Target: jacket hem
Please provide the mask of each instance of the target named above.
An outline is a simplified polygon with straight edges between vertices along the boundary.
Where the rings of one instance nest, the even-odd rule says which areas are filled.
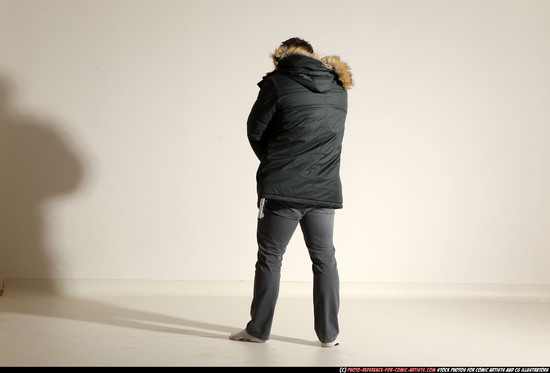
[[[291,197],[275,195],[271,194],[263,194],[257,199],[264,198],[267,200],[274,200],[282,202],[294,203],[318,208],[324,208],[343,209],[343,203],[325,201],[313,200],[295,197]]]

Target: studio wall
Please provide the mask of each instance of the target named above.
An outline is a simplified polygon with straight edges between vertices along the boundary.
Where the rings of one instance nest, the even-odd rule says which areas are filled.
[[[337,54],[350,65],[356,85],[350,92],[341,171],[344,189],[344,208],[336,214],[335,243],[342,282],[529,284],[550,284],[550,32],[550,2],[542,0],[377,0],[313,1],[201,0],[0,0],[0,278],[195,280],[252,280],[256,253],[256,159],[246,139],[246,119],[258,92],[257,82],[273,67],[268,55],[284,40],[295,35],[309,40],[320,54]],[[282,281],[310,281],[312,271],[299,229],[285,253]]]

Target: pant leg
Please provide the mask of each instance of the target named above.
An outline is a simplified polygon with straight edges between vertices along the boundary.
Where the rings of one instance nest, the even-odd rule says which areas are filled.
[[[340,301],[339,298],[339,278],[333,242],[334,214],[334,209],[314,209],[307,212],[302,219],[300,224],[312,263],[312,268],[314,279],[313,290],[314,312],[314,326],[318,337],[321,342],[331,342],[335,340],[339,333],[338,314]]]
[[[251,319],[246,328],[247,332],[254,337],[265,340],[269,339],[275,308],[279,292],[280,277],[283,255],[290,240],[298,224],[299,216],[285,216],[284,211],[273,211],[266,207],[264,217],[258,220],[257,232],[258,250],[255,272],[253,298],[251,306]]]

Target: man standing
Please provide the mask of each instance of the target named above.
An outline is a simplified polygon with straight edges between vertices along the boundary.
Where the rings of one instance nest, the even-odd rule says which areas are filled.
[[[316,333],[323,347],[331,347],[338,344],[339,279],[333,243],[334,211],[343,207],[342,189],[340,178],[340,159],[347,109],[347,91],[353,84],[349,67],[336,56],[323,57],[316,54],[309,43],[299,38],[292,38],[283,42],[272,55],[275,69],[259,82],[260,91],[251,111],[247,123],[247,133],[250,144],[260,162],[256,177],[259,209],[257,231],[258,250],[255,271],[253,300],[251,306],[251,319],[244,330],[229,336],[233,340],[262,343],[269,339],[279,288],[283,254],[298,224],[301,228],[312,263],[313,277],[314,325]]]

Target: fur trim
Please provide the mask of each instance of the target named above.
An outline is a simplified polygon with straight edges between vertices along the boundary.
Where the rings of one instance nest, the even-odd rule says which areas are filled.
[[[354,84],[351,72],[350,67],[337,56],[322,56],[317,54],[313,54],[299,47],[291,47],[281,46],[276,49],[274,53],[270,54],[276,70],[280,60],[294,54],[302,55],[313,58],[321,62],[327,68],[335,72],[337,75],[344,89],[349,90]]]

